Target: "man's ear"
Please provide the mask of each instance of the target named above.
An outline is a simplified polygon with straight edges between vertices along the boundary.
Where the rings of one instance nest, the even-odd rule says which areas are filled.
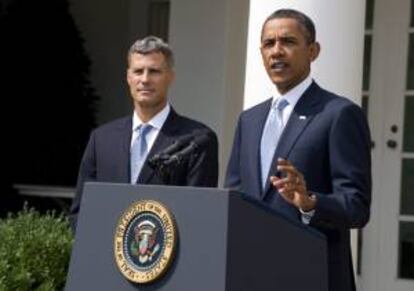
[[[127,83],[130,84],[131,81],[130,68],[128,67],[125,72],[125,75]]]
[[[312,62],[317,59],[317,58],[319,55],[321,48],[319,43],[317,42],[313,42],[315,43],[310,44],[310,56],[311,62]]]

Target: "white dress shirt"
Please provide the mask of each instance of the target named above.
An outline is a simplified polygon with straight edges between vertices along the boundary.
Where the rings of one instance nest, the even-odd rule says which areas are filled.
[[[149,124],[152,126],[151,130],[147,133],[146,138],[148,147],[147,149],[149,153],[159,133],[169,114],[171,109],[169,103],[167,103],[165,107],[152,118],[145,124]],[[134,111],[132,123],[132,130],[131,147],[133,142],[136,138],[138,133],[135,129],[141,125],[142,124],[143,124],[142,120],[138,117],[137,113]]]
[[[284,128],[295,106],[305,91],[308,89],[312,82],[312,78],[309,74],[303,81],[283,95],[279,93],[275,86],[274,88],[273,95],[272,106],[275,105],[278,100],[278,99],[282,98],[286,99],[289,103],[289,105],[288,105],[284,108],[282,117],[283,127]]]
[[[275,86],[273,94],[272,106],[275,105],[278,99],[282,98],[286,99],[289,103],[284,109],[282,113],[282,118],[283,128],[284,128],[289,119],[292,112],[297,103],[303,94],[309,87],[312,83],[312,79],[310,73],[303,81],[293,88],[284,94],[280,94]],[[311,219],[316,211],[313,210],[306,212],[299,208],[301,215],[302,222],[305,224],[309,224]]]

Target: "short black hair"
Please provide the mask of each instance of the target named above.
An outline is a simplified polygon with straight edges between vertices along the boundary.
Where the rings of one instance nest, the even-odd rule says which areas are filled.
[[[279,9],[274,12],[266,18],[265,22],[263,24],[262,30],[262,34],[260,35],[263,35],[263,29],[266,23],[271,20],[275,19],[288,18],[295,19],[303,28],[305,32],[305,37],[308,43],[312,43],[315,42],[316,38],[316,31],[315,26],[313,22],[310,17],[303,13],[299,11],[292,9]]]

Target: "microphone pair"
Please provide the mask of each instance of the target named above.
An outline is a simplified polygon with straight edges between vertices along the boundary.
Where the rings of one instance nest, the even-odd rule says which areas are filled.
[[[206,130],[196,130],[191,134],[187,134],[180,137],[176,140],[169,146],[149,159],[148,162],[151,167],[156,168],[160,166],[167,166],[176,165],[181,163],[188,158],[192,153],[196,151],[206,143],[209,139],[209,132]]]

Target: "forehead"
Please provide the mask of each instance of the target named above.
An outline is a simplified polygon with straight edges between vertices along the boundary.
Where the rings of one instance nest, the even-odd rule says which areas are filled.
[[[283,36],[289,36],[304,37],[304,29],[301,25],[296,19],[290,18],[276,18],[267,21],[263,26],[262,35],[262,39],[271,38]]]
[[[132,53],[129,57],[129,66],[155,66],[159,67],[162,66],[166,66],[166,61],[165,57],[162,53],[158,52],[153,52],[146,54],[136,53]]]

